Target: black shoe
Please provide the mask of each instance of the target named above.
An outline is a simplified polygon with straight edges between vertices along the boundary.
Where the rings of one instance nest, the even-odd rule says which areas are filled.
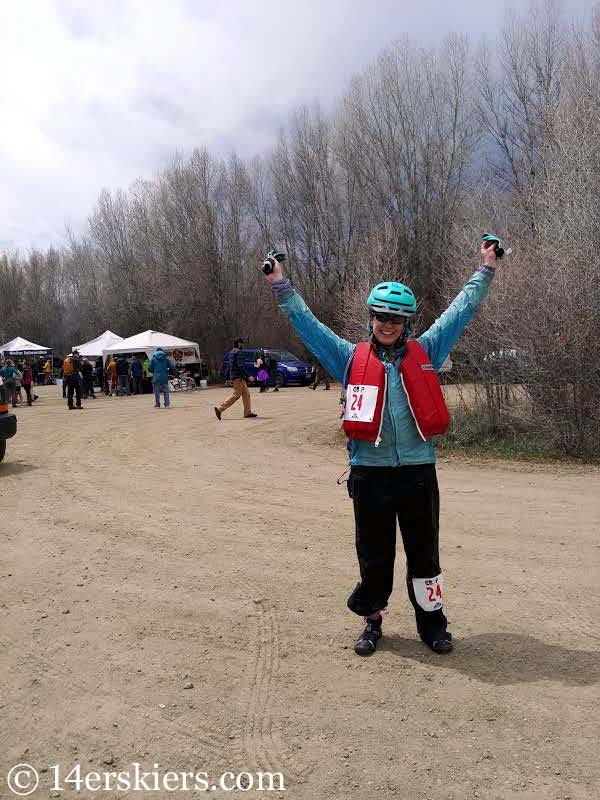
[[[449,653],[453,650],[452,637],[451,633],[447,631],[442,630],[431,634],[425,635],[421,634],[422,641],[434,652],[438,654],[445,654]]]
[[[216,416],[219,421],[221,420],[221,411],[216,407],[214,407],[214,411]]]
[[[377,621],[370,620],[365,618],[367,624],[360,637],[354,644],[354,650],[356,654],[363,656],[368,656],[375,652],[378,640],[382,637],[381,618]]]
[[[274,389],[274,392],[278,392],[279,390],[278,386],[277,388],[276,386]]]
[[[253,412],[249,413],[251,414],[244,415],[245,418],[256,418],[257,416],[257,414]]]

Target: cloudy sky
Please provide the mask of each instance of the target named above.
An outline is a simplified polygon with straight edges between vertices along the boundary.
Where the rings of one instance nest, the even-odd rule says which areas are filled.
[[[149,177],[169,160],[171,153],[205,145],[216,155],[226,155],[234,149],[245,157],[264,151],[273,143],[279,127],[293,107],[317,101],[329,108],[340,95],[352,74],[365,68],[385,45],[406,34],[424,45],[434,44],[451,31],[467,32],[475,38],[501,26],[506,5],[495,0],[0,0],[0,250],[62,244],[66,224],[80,232],[101,188],[126,188],[139,176]],[[591,9],[594,0],[562,0],[568,15],[584,16]],[[523,11],[529,0],[513,0],[512,7]]]

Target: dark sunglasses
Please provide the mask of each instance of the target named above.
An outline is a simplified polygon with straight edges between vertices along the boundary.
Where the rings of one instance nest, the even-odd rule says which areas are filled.
[[[407,318],[402,315],[398,315],[383,313],[373,312],[371,316],[379,322],[382,323],[390,322],[394,324],[404,324]]]

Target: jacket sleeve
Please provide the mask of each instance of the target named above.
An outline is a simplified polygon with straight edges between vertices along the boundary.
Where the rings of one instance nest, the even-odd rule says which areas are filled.
[[[444,361],[468,324],[475,314],[476,310],[487,294],[495,271],[491,268],[481,267],[470,277],[454,300],[430,328],[417,339],[426,351],[434,368],[439,370]]]
[[[310,310],[301,296],[292,289],[282,297],[277,297],[280,308],[287,317],[300,338],[313,355],[318,359],[333,378],[342,381],[347,363],[355,348],[354,344],[338,336],[329,328],[318,320]]]

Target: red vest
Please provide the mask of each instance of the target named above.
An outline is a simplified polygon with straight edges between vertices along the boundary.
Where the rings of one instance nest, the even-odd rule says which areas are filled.
[[[343,427],[348,438],[373,442],[379,446],[387,386],[387,373],[372,344],[367,342],[357,343],[351,362],[347,385]],[[405,342],[405,354],[399,368],[402,384],[419,434],[424,441],[447,431],[450,419],[437,374],[424,349],[414,338]]]

